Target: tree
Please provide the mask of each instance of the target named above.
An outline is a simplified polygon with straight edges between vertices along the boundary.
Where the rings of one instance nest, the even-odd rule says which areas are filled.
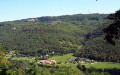
[[[10,66],[10,62],[2,57],[6,56],[5,55],[5,51],[1,45],[0,46],[0,70],[2,71],[2,75],[5,75],[8,67],[9,64]]]
[[[2,59],[5,54],[5,53],[2,46],[0,46],[0,59]]]
[[[77,68],[81,70],[82,68],[81,64],[79,63],[78,62]]]
[[[112,24],[111,24],[107,27],[102,30],[106,33],[105,37],[105,40],[109,43],[113,45],[115,45],[115,43],[114,39],[119,39],[120,33],[120,10],[116,11],[116,13],[112,14],[111,14],[107,17],[108,19],[113,21]]]

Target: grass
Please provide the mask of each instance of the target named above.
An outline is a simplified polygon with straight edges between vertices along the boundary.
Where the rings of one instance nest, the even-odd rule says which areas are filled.
[[[50,60],[56,60],[58,62],[63,62],[60,64],[54,64],[57,65],[60,67],[64,66],[65,67],[73,67],[74,68],[78,65],[76,64],[71,64],[68,60],[69,58],[73,60],[74,60],[77,58],[73,56],[73,53],[68,53],[70,54],[65,54],[62,56],[54,56],[47,59]],[[81,65],[85,65],[86,69],[87,68],[93,67],[98,69],[99,68],[106,69],[104,68],[108,69],[109,67],[109,69],[116,68],[120,69],[120,63],[106,62],[100,62],[96,63],[93,64],[87,63]],[[31,57],[14,57],[10,59],[15,60],[28,60],[30,62],[35,61],[35,59]],[[7,59],[10,57],[5,57]],[[66,64],[64,63],[67,62]],[[38,61],[40,61],[39,59]]]
[[[15,60],[26,60],[30,62],[35,61],[35,59],[34,58],[26,57],[15,57],[10,59]]]
[[[55,64],[58,65],[60,67],[67,67],[76,68],[77,64],[69,64],[71,63],[67,60],[70,58],[72,60],[74,60],[78,57],[74,57],[73,54],[74,53],[68,53],[70,54],[65,54],[62,56],[54,56],[47,59],[50,60],[56,60],[57,62],[61,62],[61,64]],[[67,62],[66,64],[64,63]]]
[[[77,64],[55,64],[59,66],[60,67],[64,67],[62,66],[66,67],[69,67],[76,68]]]
[[[110,68],[108,69],[116,68],[120,69],[120,63],[116,63],[108,62],[100,62],[102,63],[89,64],[84,65],[87,67],[85,68],[88,68],[93,67],[98,69],[99,68],[105,69],[106,67],[106,69]]]
[[[84,64],[86,68],[88,68],[93,67],[98,69],[99,68],[106,69],[110,68],[108,69],[116,68],[120,69],[120,63],[106,62],[100,62],[96,63],[93,64],[87,63],[83,64],[83,66]],[[69,53],[71,54],[66,54],[62,56],[54,56],[48,59],[49,60],[57,60],[55,61],[60,62],[61,60],[62,64],[55,64],[61,67],[63,66],[68,67],[75,67],[78,65],[76,64],[65,64],[65,61],[69,61],[68,60],[70,57],[73,61],[74,60],[77,58],[73,56],[73,53]]]
[[[77,58],[73,56],[73,53],[68,53],[70,54],[66,54],[62,56],[54,56],[47,59],[50,60],[57,60],[55,61],[65,63],[67,61],[68,61],[69,58],[73,60],[75,60]]]

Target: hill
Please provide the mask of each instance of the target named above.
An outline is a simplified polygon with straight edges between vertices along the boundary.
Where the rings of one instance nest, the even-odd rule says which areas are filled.
[[[0,44],[4,46],[8,51],[10,50],[14,50],[19,53],[22,54],[30,56],[35,56],[36,54],[41,55],[41,54],[44,55],[48,53],[50,53],[54,51],[57,54],[63,54],[76,52],[79,49],[80,45],[83,45],[86,39],[85,39],[87,34],[103,24],[106,20],[106,18],[107,14],[79,14],[75,15],[67,15],[63,16],[45,17],[33,18],[20,20],[8,22],[4,22],[0,23]]]
[[[111,21],[107,22],[104,24],[102,24],[104,25],[97,28],[97,29],[92,32],[88,33],[86,36],[87,41],[86,41],[85,45],[77,52],[73,54],[76,56],[83,57],[92,59],[102,61],[109,61],[116,62],[120,62],[120,55],[119,57],[120,51],[120,40],[116,40],[116,44],[117,43],[115,46],[108,43],[104,40],[105,34],[104,35],[102,28],[103,30],[106,26],[110,25],[111,22],[109,22]]]

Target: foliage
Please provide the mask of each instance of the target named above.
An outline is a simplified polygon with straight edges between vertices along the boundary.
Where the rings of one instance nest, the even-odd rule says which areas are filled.
[[[44,55],[50,53],[54,51],[56,55],[57,54],[63,54],[76,52],[80,47],[80,45],[84,44],[85,39],[85,35],[95,29],[99,26],[103,24],[106,19],[104,18],[108,15],[106,14],[78,14],[76,15],[69,15],[52,17],[48,17],[32,18],[36,21],[29,21],[29,19],[27,19],[15,21],[0,23],[0,44],[2,44],[8,50],[14,50],[19,53],[28,56],[34,56],[38,55],[39,56]]]
[[[120,10],[119,10],[117,11],[115,12],[117,13],[111,14],[108,16],[108,19],[113,21],[114,22],[107,27],[102,30],[106,33],[106,34],[105,38],[107,42],[111,43],[111,44],[115,45],[114,37],[115,39],[119,39],[120,33]]]
[[[0,44],[0,74],[6,74],[3,72],[7,70],[9,65],[11,64],[10,61],[7,60],[3,58],[5,55],[6,54],[4,49]]]
[[[2,46],[0,44],[0,59],[1,59],[5,56],[5,52]]]
[[[110,24],[112,23],[108,21],[104,24],[102,24],[104,25],[97,28],[97,29],[91,32],[86,35],[86,41],[84,46],[80,49],[78,50],[80,51],[75,52],[74,55],[79,57],[83,57],[96,60],[101,61],[107,61],[116,62],[120,62],[120,55],[119,57],[120,52],[120,48],[119,44],[120,46],[120,42],[119,40],[115,40],[116,43],[118,43],[114,46],[108,43],[106,43],[106,41],[104,39],[105,35],[102,30],[103,29],[109,25]]]
[[[83,71],[86,71],[86,69],[85,65],[80,65],[82,64],[78,63],[77,68]]]

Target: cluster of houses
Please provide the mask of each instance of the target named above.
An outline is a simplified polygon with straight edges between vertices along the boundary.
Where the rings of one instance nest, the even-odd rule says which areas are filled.
[[[49,60],[51,61],[45,60],[43,60],[37,63],[48,64],[56,64],[56,61],[54,60]]]
[[[87,59],[83,59],[78,61],[80,63],[92,62],[95,62],[93,60]]]
[[[74,64],[77,63],[91,63],[96,61],[94,61],[89,59],[83,58],[82,58],[79,60],[75,61],[70,58],[69,57],[68,61],[74,63]]]

